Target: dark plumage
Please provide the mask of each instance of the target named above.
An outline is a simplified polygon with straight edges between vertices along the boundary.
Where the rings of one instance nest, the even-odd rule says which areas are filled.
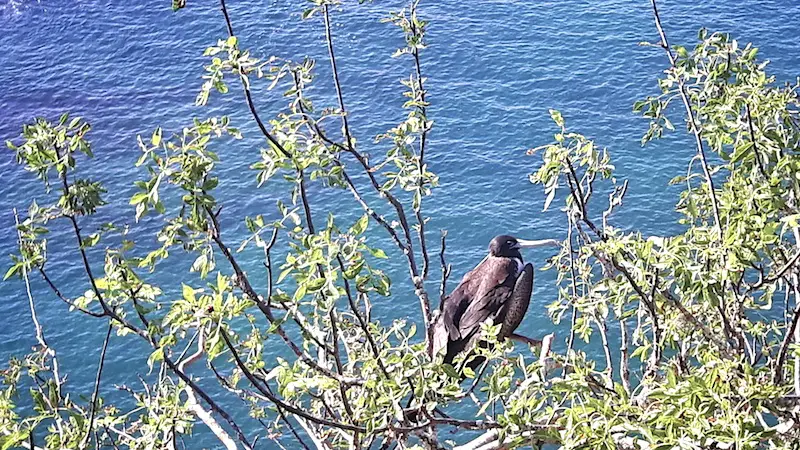
[[[441,312],[434,323],[433,332],[433,355],[444,352],[444,363],[451,363],[460,352],[471,350],[480,336],[480,327],[482,323],[491,318],[494,324],[502,323],[499,339],[504,339],[512,335],[523,319],[530,302],[533,283],[533,265],[524,264],[519,250],[524,247],[533,247],[557,243],[551,240],[541,241],[523,241],[507,235],[501,235],[494,238],[489,245],[489,254],[471,271],[466,274],[460,283],[444,301]]]

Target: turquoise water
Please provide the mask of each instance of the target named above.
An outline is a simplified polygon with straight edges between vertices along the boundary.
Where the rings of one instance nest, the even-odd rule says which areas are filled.
[[[433,249],[438,252],[438,229],[449,230],[448,256],[456,280],[482,258],[490,238],[506,232],[530,238],[560,237],[563,219],[557,210],[542,213],[543,194],[526,180],[538,160],[524,155],[527,148],[549,142],[554,130],[546,110],[560,108],[570,126],[609,148],[619,177],[631,180],[624,207],[611,220],[615,225],[652,234],[674,233],[676,190],[667,186],[668,179],[683,172],[694,150],[686,135],[676,134],[643,149],[638,143],[648,124],[630,112],[634,101],[656,92],[656,80],[666,61],[659,49],[637,46],[638,41],[657,40],[648,1],[613,0],[540,2],[439,0],[421,3],[422,17],[432,19],[428,36],[430,46],[422,56],[435,130],[430,134],[429,163],[442,182],[425,206]],[[192,106],[203,74],[203,50],[226,34],[215,0],[189,0],[188,8],[174,15],[167,0],[153,2],[0,0],[0,139],[17,137],[23,123],[38,115],[55,118],[65,110],[84,117],[94,125],[91,137],[97,157],[82,174],[104,181],[110,202],[97,221],[120,217],[132,224],[134,212],[126,203],[138,174],[132,165],[139,155],[135,137],[159,126],[175,132],[196,117],[226,114],[244,131],[245,140],[216,147],[222,159],[220,198],[226,205],[222,220],[228,242],[243,238],[242,217],[259,213],[275,217],[274,202],[283,194],[271,187],[256,189],[255,175],[247,169],[263,144],[249,118],[237,86],[226,96],[213,96],[209,108]],[[403,42],[399,30],[378,20],[403,3],[393,1],[359,5],[352,1],[333,13],[334,31],[345,98],[355,134],[365,145],[402,118],[399,79],[411,72],[409,60],[388,58]],[[800,3],[795,0],[662,2],[662,19],[672,43],[692,43],[699,26],[732,33],[741,41],[754,41],[780,81],[792,81],[800,72],[799,31]],[[257,55],[299,59],[305,56],[319,58],[315,96],[317,106],[334,103],[321,20],[300,21],[305,2],[228,0],[239,42]],[[89,395],[104,331],[103,322],[73,315],[34,278],[34,291],[45,330],[74,391]],[[22,282],[0,283],[0,361],[22,353],[35,343]],[[0,160],[0,256],[15,251],[12,207],[24,208],[40,190],[32,175],[21,170],[7,151]],[[147,370],[142,345],[134,339],[115,337],[110,345],[103,392],[114,396],[113,384],[132,383]],[[50,238],[50,271],[68,295],[78,296],[88,287],[75,260],[74,245],[61,223]],[[395,277],[394,296],[375,306],[380,317],[417,317],[418,305],[404,280],[406,268],[397,257],[384,268]],[[520,331],[535,338],[553,330],[543,306],[555,299],[552,273],[537,273],[534,303]],[[360,213],[348,196],[311,188],[317,216],[330,206],[344,218]],[[171,293],[178,286],[191,262],[180,258],[151,280]],[[270,117],[286,105],[279,93],[260,90],[255,95],[263,117]],[[136,244],[146,248],[154,244],[147,235],[160,225],[157,219],[141,223]],[[540,267],[549,253],[545,249],[524,255]],[[233,397],[222,403],[239,418],[246,414]],[[259,254],[242,255],[250,271],[258,272]],[[199,430],[198,441],[212,446]],[[376,156],[381,148],[368,147]]]

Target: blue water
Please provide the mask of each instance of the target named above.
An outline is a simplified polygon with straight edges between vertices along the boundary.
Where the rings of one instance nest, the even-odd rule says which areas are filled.
[[[543,194],[526,179],[539,160],[525,155],[525,149],[551,141],[554,130],[546,110],[560,108],[570,126],[609,148],[619,177],[631,180],[624,206],[611,220],[614,225],[651,234],[674,233],[676,190],[666,182],[684,170],[695,149],[681,132],[642,149],[638,143],[648,124],[630,112],[633,102],[657,91],[655,79],[664,68],[664,55],[657,49],[637,46],[640,41],[657,40],[648,0],[535,1],[437,1],[422,2],[422,16],[431,20],[423,64],[435,127],[430,136],[429,163],[442,183],[425,205],[433,251],[438,251],[438,229],[449,229],[448,259],[453,265],[455,282],[482,257],[488,242],[495,234],[510,233],[530,238],[561,237],[564,219],[557,210],[542,212]],[[216,148],[222,158],[220,198],[226,205],[222,220],[229,243],[243,238],[242,217],[262,213],[275,218],[274,201],[283,195],[274,184],[257,190],[254,173],[248,170],[263,143],[249,119],[235,79],[227,96],[212,95],[209,108],[192,106],[203,74],[203,50],[226,34],[215,0],[189,0],[187,9],[172,14],[169,1],[0,0],[0,139],[17,138],[22,124],[39,115],[55,119],[64,110],[84,117],[94,126],[90,136],[97,157],[80,173],[104,181],[111,205],[103,209],[97,221],[117,218],[132,224],[134,211],[127,205],[134,179],[143,176],[132,167],[139,154],[135,135],[149,135],[157,125],[176,132],[193,118],[227,114],[246,134],[242,142],[224,142]],[[398,30],[377,20],[403,3],[391,1],[358,6],[353,1],[332,13],[344,94],[356,136],[375,156],[382,149],[371,143],[374,136],[396,124],[402,117],[399,79],[411,73],[409,60],[388,58],[403,42]],[[795,0],[711,1],[661,1],[662,19],[672,43],[692,43],[699,26],[733,33],[741,42],[753,41],[780,81],[792,81],[800,72],[800,49],[797,45],[800,3]],[[334,105],[321,20],[299,21],[306,2],[230,0],[230,12],[241,44],[263,58],[271,55],[298,60],[306,55],[319,60],[315,96],[317,106]],[[34,278],[34,292],[46,335],[58,353],[72,390],[89,395],[104,331],[104,322],[73,315]],[[9,151],[0,160],[0,256],[15,252],[12,207],[24,209],[34,197],[43,199],[37,180],[15,164]],[[27,351],[35,342],[22,282],[16,280],[0,284],[0,361]],[[110,346],[103,394],[118,396],[112,384],[135,383],[137,373],[146,373],[142,345],[134,339],[114,337]],[[55,224],[50,246],[50,271],[69,296],[79,296],[87,287],[76,261],[74,246],[63,224]],[[397,257],[384,267],[395,279],[394,296],[375,305],[381,318],[418,317],[418,306],[405,281],[406,268]],[[538,273],[533,306],[520,330],[529,336],[542,336],[553,329],[543,306],[556,299],[552,272]],[[361,214],[349,196],[311,187],[317,220],[330,207],[343,219]],[[181,257],[150,281],[173,293],[185,276],[190,260]],[[257,88],[256,97],[262,116],[270,117],[286,105],[279,93]],[[149,235],[161,222],[147,219],[134,235],[142,249],[155,245]],[[222,404],[240,418],[247,414],[235,398],[226,397]],[[250,271],[258,274],[258,253],[242,255]],[[541,267],[548,251],[526,253],[526,258]],[[214,445],[199,426],[196,445]],[[92,254],[100,269],[101,254]]]

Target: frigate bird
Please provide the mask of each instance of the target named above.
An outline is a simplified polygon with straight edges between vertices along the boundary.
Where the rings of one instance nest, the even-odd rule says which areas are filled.
[[[444,362],[450,364],[456,356],[462,352],[472,350],[479,340],[481,324],[491,318],[494,324],[501,324],[498,340],[515,337],[514,332],[521,322],[528,308],[531,296],[533,283],[533,265],[524,263],[519,249],[561,244],[553,239],[531,241],[519,239],[506,235],[501,235],[493,238],[489,245],[489,254],[471,271],[465,274],[461,282],[444,300],[440,312],[433,325],[433,339],[432,352],[434,356],[444,352]],[[474,368],[477,364],[469,364]]]

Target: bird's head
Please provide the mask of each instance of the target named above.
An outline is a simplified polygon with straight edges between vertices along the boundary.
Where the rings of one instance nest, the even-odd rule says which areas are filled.
[[[509,235],[498,235],[489,243],[489,251],[490,255],[498,257],[521,257],[520,249],[525,248],[533,248],[545,246],[559,246],[560,242],[552,239],[538,240],[530,240],[518,239]]]
[[[498,235],[489,243],[489,252],[492,256],[499,257],[520,257],[519,249],[521,248],[518,241],[515,237],[507,235]]]

